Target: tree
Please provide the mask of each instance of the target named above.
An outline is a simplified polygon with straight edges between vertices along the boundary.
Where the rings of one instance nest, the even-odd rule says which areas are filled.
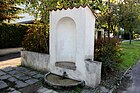
[[[139,7],[140,3],[139,0],[134,0],[136,1],[132,0],[124,0],[124,1],[120,3],[120,7],[119,11],[120,9],[119,14],[120,21],[119,24],[120,22],[120,27],[125,28],[123,29],[129,33],[130,43],[131,45],[131,41],[132,37],[131,37],[133,32],[138,30],[140,22],[139,15],[140,17],[140,11]]]
[[[28,12],[33,15],[34,15],[36,19],[41,18],[41,21],[45,22],[44,23],[48,22],[49,10],[53,10],[57,8],[62,9],[60,8],[65,8],[77,6],[88,4],[88,2],[90,2],[93,0],[89,1],[91,0],[26,0],[26,6],[27,6],[26,8],[27,12]]]
[[[100,12],[101,13],[97,15],[98,17],[98,22],[96,22],[96,27],[99,28],[105,27],[108,32],[108,37],[110,36],[110,32],[113,32],[115,34],[119,29],[120,28],[128,29],[129,28],[125,26],[129,22],[130,24],[130,20],[128,20],[126,19],[130,17],[131,18],[133,18],[134,23],[138,23],[139,21],[135,22],[137,21],[135,20],[138,13],[135,13],[138,11],[133,11],[137,9],[138,8],[134,8],[138,5],[138,2],[132,0],[122,0],[124,1],[118,0],[108,0],[108,2],[104,2],[101,0],[26,0],[27,10],[31,12],[29,13],[32,14],[37,18],[40,17],[42,22],[46,24],[48,24],[49,20],[49,10],[52,10],[57,8],[61,9],[62,8],[72,7],[77,6],[89,4],[93,11],[94,10],[99,10]],[[133,7],[132,11],[130,14],[131,7]],[[134,29],[135,24],[134,26],[132,22],[132,24]],[[122,20],[125,18],[126,20]],[[127,18],[125,16],[128,16]],[[130,28],[132,28],[132,27],[128,27]],[[131,32],[130,29],[129,32]],[[126,24],[124,25],[122,24]],[[135,28],[137,28],[136,26]],[[130,2],[131,1],[131,4]],[[129,16],[128,15],[131,15]]]
[[[16,0],[0,0],[0,22],[3,22],[5,20],[9,20],[7,21],[14,19],[19,18],[21,17],[17,15],[22,9],[16,6],[17,1],[19,4],[19,1],[18,0],[14,1]]]
[[[107,0],[109,1],[105,1],[101,3],[99,7],[99,11],[101,11],[100,15],[99,13],[98,16],[98,24],[97,22],[98,26],[97,28],[103,28],[108,32],[107,36],[108,34],[108,38],[110,38],[110,32],[111,32],[115,35],[118,30],[119,26],[119,22],[118,24],[119,20],[118,11],[119,6],[118,8],[118,1],[116,0]]]

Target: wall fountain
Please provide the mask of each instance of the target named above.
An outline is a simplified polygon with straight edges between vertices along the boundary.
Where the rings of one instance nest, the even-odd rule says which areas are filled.
[[[93,87],[97,86],[100,82],[101,78],[101,64],[100,62],[96,62],[93,60],[94,54],[94,42],[95,22],[96,18],[95,18],[94,14],[89,7],[90,6],[81,6],[79,7],[75,7],[66,9],[58,10],[60,9],[54,10],[53,9],[50,13],[50,61],[48,65],[48,66],[50,73],[47,73],[44,78],[46,82],[53,86],[72,86],[80,84],[84,84],[88,86]]]

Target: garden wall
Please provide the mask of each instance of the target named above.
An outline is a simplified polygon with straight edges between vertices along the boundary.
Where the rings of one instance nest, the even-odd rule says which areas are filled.
[[[21,51],[21,62],[22,66],[30,67],[30,68],[40,71],[48,71],[48,67],[49,59],[50,56],[47,54],[35,52],[27,51]]]

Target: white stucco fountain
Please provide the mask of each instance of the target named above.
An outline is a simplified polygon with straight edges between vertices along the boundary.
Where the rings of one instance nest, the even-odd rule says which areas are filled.
[[[99,62],[95,62],[93,61],[94,53],[94,42],[95,22],[95,17],[93,13],[89,7],[87,6],[79,6],[81,7],[70,9],[65,9],[59,10],[59,9],[55,11],[53,9],[50,13],[50,61],[48,64],[48,68],[50,72],[57,75],[64,76],[64,74],[66,74],[68,78],[69,78],[80,81],[84,81],[87,86],[93,87],[97,86],[100,82],[101,78],[101,63]]]

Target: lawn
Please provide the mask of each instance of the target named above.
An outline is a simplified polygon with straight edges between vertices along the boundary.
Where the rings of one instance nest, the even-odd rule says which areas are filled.
[[[131,66],[132,66],[137,63],[138,60],[140,60],[140,40],[139,40],[132,41],[132,43],[130,46],[129,42],[124,42],[121,44],[121,48],[123,53],[122,60],[123,58],[123,62],[119,65],[120,68],[125,70]]]

